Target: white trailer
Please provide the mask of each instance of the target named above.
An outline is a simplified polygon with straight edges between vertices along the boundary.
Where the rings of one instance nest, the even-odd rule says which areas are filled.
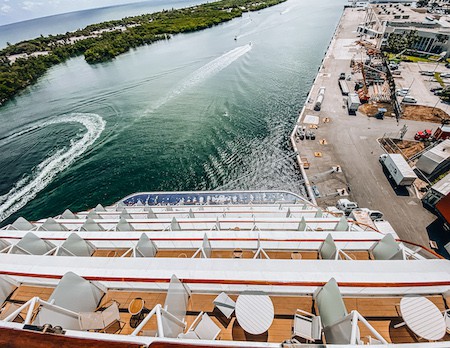
[[[357,110],[361,103],[360,104],[360,100],[358,94],[354,93],[349,93],[348,96],[347,101],[348,113],[352,115],[355,115]]]
[[[320,111],[321,109],[321,108],[325,93],[325,87],[320,87],[316,101],[314,106],[314,110],[316,111]]]
[[[413,170],[401,154],[382,154],[379,159],[380,163],[385,167],[394,181],[398,186],[407,186],[412,185],[415,180],[417,176]]]

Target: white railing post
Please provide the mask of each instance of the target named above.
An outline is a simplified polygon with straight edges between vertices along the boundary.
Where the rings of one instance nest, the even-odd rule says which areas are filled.
[[[24,323],[25,324],[30,324],[31,322],[34,310],[34,308],[38,299],[39,298],[33,297],[31,300]]]
[[[357,314],[358,318],[370,331],[374,336],[384,344],[388,344],[388,342],[376,331],[364,317],[359,314],[359,312],[355,311]]]
[[[23,311],[26,307],[30,305],[34,298],[32,298],[9,315],[4,319],[3,320],[3,321],[8,322],[12,320]]]
[[[158,338],[159,337],[164,337],[164,331],[162,323],[161,305],[158,305],[158,307],[156,311],[157,321]]]

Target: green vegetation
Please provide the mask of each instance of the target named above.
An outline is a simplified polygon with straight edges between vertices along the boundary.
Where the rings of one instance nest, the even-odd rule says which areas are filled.
[[[388,36],[387,42],[386,51],[392,53],[399,53],[413,47],[418,41],[419,37],[417,31],[413,30],[405,34],[397,34],[393,33]]]
[[[411,62],[436,62],[435,60],[427,59],[429,58],[415,56],[409,55],[400,55],[392,53],[389,53],[388,56],[388,60],[390,61],[394,61],[397,63],[398,63],[402,61]]]
[[[91,64],[107,61],[133,48],[161,40],[170,39],[171,35],[205,29],[240,16],[245,12],[256,11],[278,4],[287,0],[224,0],[176,10],[164,10],[160,12],[131,17],[90,25],[83,29],[58,35],[41,36],[31,40],[23,41],[13,45],[10,44],[0,52],[0,105],[14,96],[21,90],[33,83],[51,67],[72,57],[84,54],[85,60]],[[21,54],[24,56],[14,57],[16,61],[11,62],[12,56]]]
[[[440,73],[436,72],[435,71],[434,76],[435,80],[441,85],[441,87],[445,88],[445,84],[441,77],[440,78]]]

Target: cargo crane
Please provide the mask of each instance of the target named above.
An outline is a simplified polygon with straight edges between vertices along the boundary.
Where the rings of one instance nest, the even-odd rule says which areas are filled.
[[[359,89],[356,91],[358,95],[361,102],[364,103],[368,102],[370,98],[367,85],[364,68],[364,65],[361,61],[360,63],[361,71],[363,79],[363,86]]]

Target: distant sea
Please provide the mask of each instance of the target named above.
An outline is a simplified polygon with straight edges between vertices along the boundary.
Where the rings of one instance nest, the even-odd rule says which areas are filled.
[[[207,2],[207,0],[149,0],[147,1],[99,8],[54,15],[5,25],[0,25],[0,49],[5,48],[8,42],[12,44],[25,40],[35,38],[41,35],[59,34],[77,30],[86,27],[87,25],[126,17],[155,12],[165,9],[188,7]]]

